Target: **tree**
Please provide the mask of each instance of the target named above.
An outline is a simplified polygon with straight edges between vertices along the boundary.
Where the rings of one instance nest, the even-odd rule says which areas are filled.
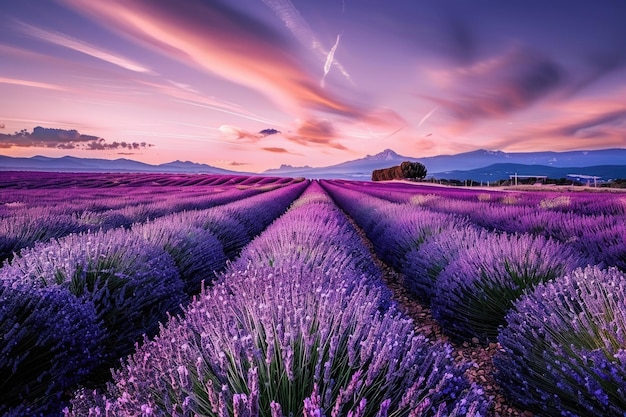
[[[398,166],[394,166],[389,168],[377,169],[372,172],[372,181],[382,181],[396,179],[421,179],[425,178],[427,174],[427,170],[425,166],[418,162],[413,162],[405,161]]]
[[[411,162],[405,161],[400,165],[402,172],[403,178],[412,179],[421,179],[425,178],[427,174],[427,170],[425,166],[418,162]]]

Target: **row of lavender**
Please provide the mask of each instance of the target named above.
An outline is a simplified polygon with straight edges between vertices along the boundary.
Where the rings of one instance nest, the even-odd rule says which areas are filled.
[[[23,251],[0,269],[0,371],[0,414],[7,416],[60,415],[66,392],[80,385],[97,386],[110,377],[109,369],[134,350],[135,343],[142,340],[142,335],[153,336],[168,315],[178,313],[200,289],[202,281],[212,281],[215,271],[223,269],[228,257],[233,258],[243,246],[284,211],[306,186],[305,181],[215,208],[177,213],[142,224],[134,224],[131,228],[82,233],[38,243]]]
[[[352,184],[366,193],[399,203],[411,203],[433,211],[455,214],[466,217],[474,223],[487,229],[513,233],[527,233],[539,235],[572,245],[595,263],[604,267],[615,266],[626,272],[626,195],[619,193],[588,193],[530,192],[520,193],[447,189],[398,183],[390,184],[386,188],[374,185],[365,186]],[[342,185],[350,187],[345,181]]]
[[[252,188],[264,189],[285,185],[302,179],[271,177],[203,175],[182,174],[176,175],[148,174],[107,174],[27,173],[0,173],[0,217],[11,216],[25,209],[37,207],[45,207],[57,213],[81,213],[85,211],[99,212],[104,210],[117,209],[130,205],[160,202],[175,194],[181,199],[189,200],[208,194],[219,194],[232,187],[242,190]],[[57,208],[59,201],[59,194],[65,194],[64,206]]]
[[[0,190],[9,189],[39,189],[43,188],[62,189],[77,187],[103,190],[111,187],[116,188],[121,186],[130,187],[142,187],[147,185],[158,186],[195,186],[244,185],[283,184],[291,182],[291,178],[242,175],[203,174],[145,173],[94,173],[90,172],[80,173],[46,172],[18,171],[2,171],[0,175]]]
[[[499,342],[503,350],[493,359],[497,369],[496,377],[507,395],[523,407],[544,415],[585,416],[626,415],[626,275],[614,268],[602,270],[596,266],[585,266],[594,261],[577,250],[580,246],[556,241],[540,235],[496,233],[485,229],[456,214],[436,212],[409,203],[399,204],[377,198],[341,183],[323,182],[324,186],[339,205],[361,225],[383,259],[405,274],[407,287],[430,304],[433,314],[447,333],[457,340],[477,338],[482,342]]]
[[[7,189],[0,191],[0,232],[0,262],[10,258],[13,253],[34,243],[90,230],[106,230],[118,227],[129,227],[134,223],[143,222],[175,212],[186,210],[199,210],[234,201],[297,182],[293,180],[277,180],[275,184],[266,182],[261,177],[259,186],[252,186],[242,179],[239,183],[219,187],[211,186],[177,187],[139,184],[128,188],[121,187],[104,190],[88,187],[89,183],[85,179],[73,188],[44,189],[46,188]]]
[[[398,311],[370,254],[348,221],[317,183],[313,183],[291,209],[244,249],[238,261],[232,264],[213,287],[205,289],[184,311],[183,315],[172,318],[153,341],[147,341],[114,372],[114,381],[104,393],[84,391],[74,398],[67,416],[275,416],[484,416],[489,405],[478,386],[470,385],[463,375],[464,368],[456,365],[448,344],[432,344],[423,337],[413,333],[413,322]]]
[[[472,203],[480,202],[497,205],[537,208],[555,211],[571,211],[579,214],[592,215],[597,214],[626,215],[626,198],[622,192],[609,192],[587,191],[569,192],[555,191],[548,188],[539,189],[535,192],[508,190],[463,188],[457,187],[445,187],[403,182],[360,182],[336,180],[335,183],[350,187],[355,187],[370,194],[399,203],[410,202],[412,201],[417,204],[426,204],[434,198],[441,198]],[[471,203],[469,207],[475,207]]]

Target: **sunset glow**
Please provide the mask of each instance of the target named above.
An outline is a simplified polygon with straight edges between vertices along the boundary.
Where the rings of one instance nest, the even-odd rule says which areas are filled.
[[[402,155],[421,157],[483,149],[508,151],[569,150],[626,147],[626,3],[618,0],[582,1],[492,1],[252,0],[106,0],[37,0],[5,3],[0,11],[0,154],[11,156],[73,156],[114,159],[123,157],[153,164],[176,160],[191,161],[239,171],[258,172],[285,164],[296,166],[326,166],[392,149]]]

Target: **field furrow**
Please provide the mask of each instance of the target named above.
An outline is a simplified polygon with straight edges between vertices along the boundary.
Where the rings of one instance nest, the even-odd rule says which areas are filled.
[[[3,417],[156,416],[329,416],[333,417],[494,416],[617,416],[626,413],[626,201],[621,194],[477,190],[410,184],[209,175],[4,173],[0,180],[0,253],[4,260],[0,273],[0,413]]]

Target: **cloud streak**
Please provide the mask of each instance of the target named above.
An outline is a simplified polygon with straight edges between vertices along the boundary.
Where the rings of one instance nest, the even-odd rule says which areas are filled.
[[[108,52],[89,44],[55,32],[47,31],[18,21],[19,26],[23,33],[47,42],[67,48],[90,56],[131,71],[143,73],[153,73],[150,69],[127,58]]]
[[[334,60],[333,56],[339,42],[339,35],[334,47],[330,51],[324,48],[312,29],[290,0],[262,0],[277,16],[286,26],[300,43],[300,44],[313,51],[316,55],[324,63],[324,77],[322,83],[325,77],[330,70],[330,66],[333,65],[337,67],[342,75],[353,85],[353,82],[350,75],[340,62]],[[345,2],[342,9],[345,11]],[[329,63],[329,57],[331,58]]]
[[[622,134],[626,137],[626,108],[621,110],[611,111],[589,116],[581,120],[573,121],[554,129],[545,132],[563,136],[576,136],[584,138],[590,138],[597,137],[603,133],[606,129],[611,129],[618,128],[622,130]]]
[[[105,2],[95,2],[84,0],[63,0],[75,9],[124,34],[134,41],[147,45],[172,59],[203,70],[262,93],[284,109],[297,110],[302,113],[314,110],[354,117],[361,115],[361,110],[330,95],[321,88],[301,65],[292,46],[287,42],[272,28],[219,2],[202,2],[194,0],[179,1],[173,9],[167,1],[129,0],[113,0]]]
[[[321,82],[321,86],[324,87],[325,85],[325,81],[326,77],[328,74],[334,61],[334,56],[336,51],[338,47],[341,36],[341,34],[338,34],[335,43],[331,49],[328,53],[325,64],[324,65],[324,73]]]
[[[483,119],[498,118],[525,109],[554,91],[564,83],[565,75],[560,66],[548,58],[527,48],[515,47],[500,56],[477,62],[470,66],[456,68],[456,70],[433,73],[434,80],[446,91],[451,98],[427,97],[452,115],[454,119],[463,124],[469,124]]]
[[[61,91],[68,91],[65,87],[59,85],[43,82],[10,78],[0,77],[0,83],[7,84],[37,88],[50,90]]]
[[[430,111],[419,121],[418,126],[419,127],[420,127],[436,112],[438,108],[438,106],[436,106]]]
[[[47,128],[36,126],[31,133],[24,129],[13,134],[0,134],[0,148],[29,147],[67,149],[102,150],[116,150],[121,149],[136,150],[154,146],[145,142],[134,142],[120,141],[108,142],[104,139],[96,136],[81,134],[76,130],[68,130],[51,128]]]
[[[489,144],[492,149],[522,150],[527,148],[560,150],[579,149],[596,149],[610,147],[623,147],[626,136],[626,107],[623,103],[623,93],[620,102],[593,99],[575,103],[570,103],[561,106],[561,113],[557,116],[552,117],[549,121],[521,126],[507,134],[497,135],[500,137]]]
[[[263,147],[262,150],[272,153],[284,154],[288,154],[300,156],[304,156],[301,154],[292,152],[284,148],[280,147]]]

